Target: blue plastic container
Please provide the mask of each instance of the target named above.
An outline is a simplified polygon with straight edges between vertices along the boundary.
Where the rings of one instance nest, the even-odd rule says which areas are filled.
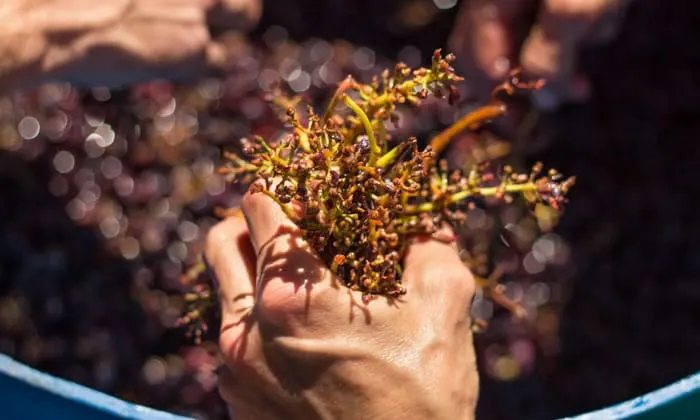
[[[0,420],[31,420],[60,419],[81,420],[85,419],[98,420],[131,419],[156,420],[193,420],[187,418],[129,403],[74,383],[45,374],[15,361],[5,355],[0,355]],[[658,419],[669,420],[674,419],[687,420],[700,419],[700,372],[664,388],[611,407],[569,418],[566,420],[621,419],[636,419],[645,420]]]

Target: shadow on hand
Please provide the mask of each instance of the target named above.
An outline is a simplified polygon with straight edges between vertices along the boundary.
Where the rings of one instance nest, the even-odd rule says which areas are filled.
[[[293,295],[286,297],[282,293],[281,298],[286,301],[268,302],[264,300],[255,304],[263,306],[263,310],[269,309],[277,315],[284,315],[280,312],[303,312],[304,321],[308,323],[311,310],[316,310],[320,313],[326,312],[330,316],[334,316],[334,310],[332,306],[338,303],[337,293],[341,287],[346,289],[348,294],[349,312],[348,322],[352,323],[355,318],[355,309],[361,310],[366,325],[371,324],[371,314],[369,308],[363,306],[357,302],[358,294],[345,287],[319,255],[308,244],[299,230],[289,226],[281,226],[278,230],[273,239],[262,245],[258,258],[262,258],[258,265],[263,271],[257,280],[258,286],[257,295],[259,299],[267,287],[283,287],[275,284],[276,280],[293,285]],[[299,303],[300,292],[304,288],[303,301],[303,309]]]

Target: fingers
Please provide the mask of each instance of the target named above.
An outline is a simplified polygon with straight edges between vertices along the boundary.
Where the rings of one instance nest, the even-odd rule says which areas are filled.
[[[588,80],[575,72],[578,50],[585,41],[610,39],[615,32],[621,16],[631,0],[543,0],[533,26],[527,31],[536,2],[532,0],[470,0],[461,10],[449,41],[450,49],[458,54],[458,64],[468,83],[469,95],[478,100],[487,100],[494,85],[503,79],[511,68],[518,65],[527,73],[535,77],[547,79],[547,86],[536,94],[536,99],[541,108],[554,108],[564,101],[582,101],[588,98],[590,91]],[[519,42],[524,39],[523,47],[518,49]]]
[[[409,247],[405,260],[404,278],[408,292],[421,294],[423,298],[438,305],[453,307],[457,311],[461,313],[468,307],[474,293],[475,285],[472,274],[464,265],[459,256],[457,246],[454,240],[448,242],[441,239],[455,236],[450,227],[445,227],[437,236],[440,240],[425,236],[414,238]]]
[[[608,10],[619,2],[616,0],[544,0],[537,20],[523,45],[520,60],[523,70],[532,76],[547,79],[547,86],[536,95],[541,107],[554,108],[562,101],[582,101],[588,98],[590,90],[587,80],[575,73],[579,48],[592,27],[603,15]]]
[[[250,230],[251,240],[257,256],[257,283],[256,290],[258,302],[256,308],[259,316],[269,322],[286,328],[301,319],[305,324],[309,319],[310,313],[322,313],[328,301],[336,298],[337,290],[331,286],[334,280],[330,270],[304,239],[301,231],[287,216],[277,203],[262,192],[248,193],[243,197],[242,206]]]
[[[300,235],[299,229],[287,216],[277,203],[262,192],[252,192],[248,191],[242,199],[242,209],[249,226],[251,238],[256,254],[258,254],[274,240],[284,235]]]
[[[241,324],[242,319],[253,305],[254,301],[255,256],[249,235],[245,219],[240,216],[234,216],[226,219],[213,227],[207,237],[205,248],[205,257],[219,290],[219,296],[222,313],[222,330],[226,329],[235,328]]]
[[[459,69],[465,76],[470,90],[469,95],[479,100],[486,100],[490,95],[492,88],[505,77],[512,66],[512,62],[517,59],[516,46],[518,26],[527,23],[522,21],[523,16],[527,16],[529,10],[534,7],[534,0],[470,0],[461,8],[452,34],[448,42],[451,50],[457,54]]]

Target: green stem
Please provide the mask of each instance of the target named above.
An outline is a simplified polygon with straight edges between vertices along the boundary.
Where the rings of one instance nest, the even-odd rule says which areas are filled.
[[[490,187],[480,188],[473,190],[469,189],[458,192],[450,196],[447,201],[447,204],[455,204],[471,196],[494,196],[500,191],[507,193],[512,193],[532,191],[536,191],[537,186],[532,183],[526,183],[522,184],[513,184],[505,186],[505,188],[500,186],[496,187]],[[427,202],[408,207],[405,214],[417,214],[434,211],[436,208],[436,204],[442,204],[444,203]]]
[[[411,80],[407,80],[392,89],[392,92],[400,92],[405,95],[411,91],[417,84],[412,78]],[[373,106],[380,108],[391,102],[391,97],[389,91],[381,95],[375,99],[372,103]]]
[[[505,114],[506,110],[505,104],[497,103],[484,106],[466,115],[448,127],[432,139],[430,144],[434,152],[438,154],[445,149],[451,140],[458,134],[464,130],[469,129],[473,129],[486,122],[501,116]]]
[[[351,76],[349,76],[339,84],[327,108],[321,121],[321,127],[325,126],[328,121],[333,113],[336,107],[341,96],[345,96],[345,91],[351,88],[356,84],[354,80]]]
[[[533,183],[524,183],[522,184],[511,184],[504,187],[500,186],[494,187],[479,188],[477,194],[481,196],[491,196],[495,195],[500,191],[507,193],[516,193],[530,191],[537,191],[537,186]],[[464,190],[454,194],[450,198],[450,203],[456,203],[467,198],[473,194],[472,191]]]
[[[349,97],[346,94],[343,99],[345,103],[359,118],[368,136],[370,147],[370,153],[369,166],[375,166],[379,154],[381,154],[381,147],[377,143],[371,123],[367,115],[358,104]]]
[[[405,143],[401,143],[379,158],[376,163],[376,167],[383,168],[390,164],[401,155],[405,149]]]

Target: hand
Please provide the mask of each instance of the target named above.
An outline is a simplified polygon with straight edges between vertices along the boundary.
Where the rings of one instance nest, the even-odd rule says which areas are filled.
[[[584,101],[589,95],[589,86],[587,80],[577,73],[576,62],[579,48],[588,43],[610,40],[615,35],[626,6],[631,0],[467,0],[461,9],[449,41],[450,49],[457,54],[462,73],[466,76],[472,96],[479,100],[487,99],[493,87],[504,79],[510,69],[518,66],[533,77],[546,79],[547,85],[539,96],[544,107],[554,107],[563,101]],[[534,23],[529,19],[536,15]]]
[[[0,7],[0,16],[8,12],[13,19],[14,33],[19,40],[22,34],[31,34],[35,43],[23,42],[34,48],[36,64],[32,68],[43,77],[41,81],[52,80],[68,81],[82,85],[97,85],[116,86],[130,84],[156,78],[181,79],[197,77],[207,69],[223,61],[223,48],[211,37],[210,28],[222,31],[227,29],[242,30],[249,28],[259,19],[261,11],[260,0],[112,0],[108,1],[76,0],[57,0],[49,2],[34,0],[9,0],[9,4]]]
[[[205,256],[219,286],[222,314],[220,346],[225,362],[220,378],[220,392],[236,419],[306,419],[329,418],[356,419],[473,419],[478,392],[478,383],[469,312],[475,285],[472,275],[461,262],[455,246],[426,238],[416,238],[407,252],[403,280],[408,293],[391,305],[384,297],[363,305],[360,294],[341,285],[327,267],[302,239],[300,231],[271,199],[261,193],[248,194],[243,198],[242,209],[245,217],[231,217],[215,226],[208,235]]]

